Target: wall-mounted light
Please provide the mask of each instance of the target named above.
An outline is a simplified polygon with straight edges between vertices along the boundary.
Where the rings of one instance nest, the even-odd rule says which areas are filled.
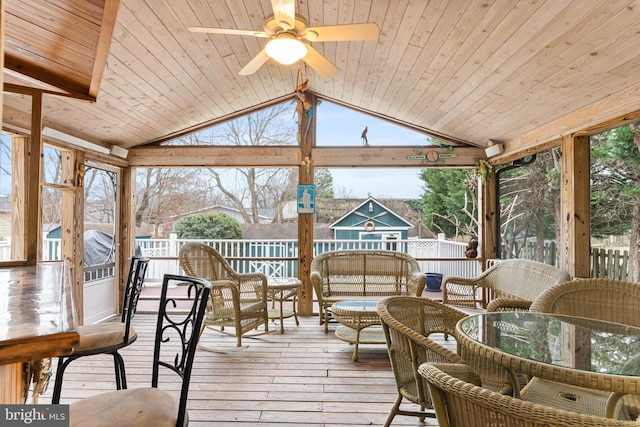
[[[491,157],[502,153],[504,150],[503,144],[491,139],[489,139],[488,142],[488,146],[485,150],[486,155],[487,157]]]
[[[45,127],[42,131],[42,135],[53,139],[73,145],[77,147],[107,155],[111,154],[111,150],[108,148],[85,140],[48,127]]]
[[[126,159],[128,156],[128,150],[122,147],[115,145],[111,145],[110,150],[110,154]]]
[[[369,212],[373,212],[374,209],[373,206],[372,202],[369,202],[368,208]]]

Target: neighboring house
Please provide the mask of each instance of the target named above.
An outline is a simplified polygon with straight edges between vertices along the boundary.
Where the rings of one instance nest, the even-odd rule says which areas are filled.
[[[414,225],[372,197],[370,197],[345,214],[328,227],[334,231],[335,240],[400,240],[407,239],[409,235],[408,231],[414,227]]]
[[[407,237],[428,238],[436,238],[436,235],[427,228],[422,222],[422,212],[414,208],[403,199],[382,199],[378,200],[370,197],[367,199],[350,199],[328,198],[320,198],[316,200],[316,210],[315,217],[316,229],[322,225],[331,226],[350,212],[365,203],[371,198],[378,205],[384,206],[384,211],[391,212],[398,217],[400,217],[405,223],[409,223],[409,228],[402,235]],[[297,205],[295,201],[286,202],[282,210],[284,220],[294,222],[298,219],[296,209]],[[335,229],[330,228],[331,236],[328,238],[333,238]],[[318,233],[314,233],[314,238],[319,240]]]

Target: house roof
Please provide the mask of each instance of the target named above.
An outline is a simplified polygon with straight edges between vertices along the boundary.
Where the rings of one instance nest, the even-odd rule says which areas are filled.
[[[498,0],[438,1],[354,0],[346,3],[324,0],[295,1],[298,11],[313,26],[374,22],[382,30],[378,41],[313,42],[312,46],[342,70],[332,79],[325,79],[306,66],[281,66],[270,60],[254,74],[245,77],[237,74],[264,46],[267,39],[245,36],[193,33],[186,29],[191,26],[262,30],[265,17],[272,12],[269,0],[224,0],[213,2],[114,0],[95,1],[73,0],[5,0],[5,83],[62,92],[71,96],[44,95],[43,104],[44,125],[107,147],[113,145],[130,148],[160,141],[292,97],[300,75],[309,80],[308,89],[319,97],[455,141],[483,148],[488,146],[490,139],[504,144],[505,150],[527,152],[568,134],[637,119],[640,115],[640,38],[638,34],[640,7],[632,1],[586,0]],[[31,99],[19,91],[4,95],[4,126],[19,132],[30,129]]]
[[[414,228],[413,224],[394,212],[372,197],[370,197],[346,213],[336,221],[329,226],[330,230],[339,227],[346,227],[361,226],[370,221],[384,226],[398,228]],[[387,217],[387,214],[391,215],[391,218]]]

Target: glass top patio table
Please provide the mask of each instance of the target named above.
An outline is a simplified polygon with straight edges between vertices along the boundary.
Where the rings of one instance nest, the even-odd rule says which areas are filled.
[[[640,328],[591,319],[545,313],[521,312],[495,312],[473,315],[460,320],[456,327],[462,349],[470,358],[477,357],[487,358],[514,372],[518,372],[550,380],[615,393],[608,405],[609,411],[622,394],[640,394]]]

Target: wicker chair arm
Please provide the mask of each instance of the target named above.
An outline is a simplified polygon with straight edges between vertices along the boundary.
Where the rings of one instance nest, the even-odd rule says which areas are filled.
[[[488,303],[486,310],[489,312],[510,311],[528,311],[532,303],[531,301],[521,300],[517,299],[501,298],[497,298]]]
[[[442,283],[442,295],[444,304],[448,304],[471,307],[476,307],[477,298],[476,297],[476,291],[478,288],[483,286],[484,280],[480,280],[483,276],[483,275],[473,278],[467,278],[455,276],[449,276],[444,279]]]
[[[408,290],[408,295],[415,296],[421,296],[426,286],[426,274],[419,272],[414,272],[410,273],[408,280],[407,286]]]
[[[242,281],[253,280],[261,280],[265,282],[265,284],[267,280],[266,275],[265,275],[261,273],[235,273],[234,276],[240,280]]]
[[[480,376],[476,373],[472,367],[463,361],[464,362],[452,363],[431,363],[430,365],[455,378],[462,381],[473,384],[477,386],[481,386],[481,380]],[[421,369],[419,366],[419,371]],[[427,367],[423,368],[423,370]]]
[[[239,290],[239,284],[238,282],[234,280],[225,279],[221,279],[219,280],[211,280],[210,282],[212,285],[212,289],[226,289],[224,288],[235,290]]]

